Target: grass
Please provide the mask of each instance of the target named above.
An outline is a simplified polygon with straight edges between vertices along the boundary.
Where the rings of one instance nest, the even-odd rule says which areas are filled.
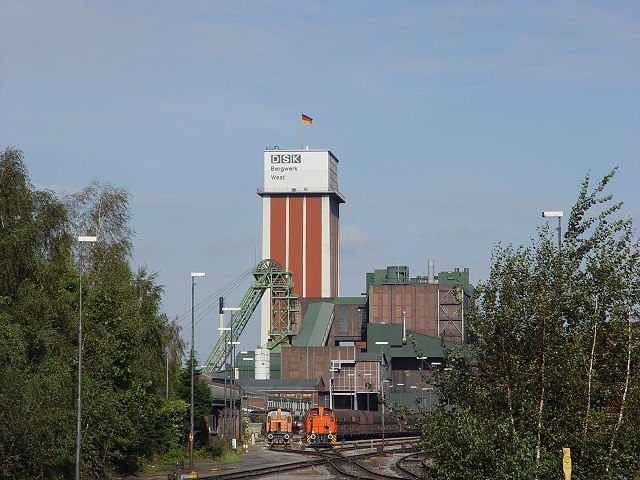
[[[225,464],[238,463],[240,460],[239,454],[231,450],[226,450],[228,451],[223,452],[221,456],[220,457],[216,459],[221,464]]]

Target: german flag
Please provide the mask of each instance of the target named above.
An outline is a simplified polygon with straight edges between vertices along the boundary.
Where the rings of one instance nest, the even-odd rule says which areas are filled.
[[[304,124],[312,124],[313,120],[312,118],[304,114],[301,114],[301,123]]]

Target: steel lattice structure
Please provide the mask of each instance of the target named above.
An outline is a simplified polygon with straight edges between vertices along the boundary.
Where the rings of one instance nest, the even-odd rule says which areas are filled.
[[[239,305],[240,310],[232,312],[230,324],[231,331],[225,331],[217,342],[204,365],[203,371],[209,373],[223,370],[230,350],[225,348],[228,342],[233,342],[238,340],[266,290],[271,289],[271,327],[269,331],[270,338],[267,347],[271,350],[279,350],[283,344],[291,344],[294,336],[298,333],[300,322],[300,310],[299,297],[294,291],[294,286],[291,271],[283,269],[279,263],[269,258],[260,262],[253,270],[254,281]]]

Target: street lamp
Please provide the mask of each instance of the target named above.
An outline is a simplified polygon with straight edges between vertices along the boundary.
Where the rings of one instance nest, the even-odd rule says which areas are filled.
[[[339,372],[340,368],[333,367],[333,365],[330,369],[331,374],[330,383],[330,404],[329,408],[333,410],[333,403],[334,377],[334,372]],[[333,359],[331,362],[333,363]]]
[[[366,378],[365,379],[365,387],[367,387],[367,411],[371,410],[370,409],[369,404],[369,399],[371,388],[371,382],[366,382]],[[370,373],[364,373],[363,376],[365,377],[370,377],[373,375]]]
[[[411,394],[415,396],[415,402],[417,405],[417,385],[411,385],[410,388],[412,390]]]
[[[236,341],[226,342],[231,345],[232,354],[231,365],[231,378],[230,382],[231,386],[231,408],[232,426],[233,438],[232,443],[236,441],[237,437],[236,432],[235,394],[235,359],[236,355],[235,353],[236,345],[238,345],[242,342]],[[232,445],[233,449],[236,445]]]
[[[226,340],[227,336],[227,332],[231,330],[231,327],[218,327],[221,337],[223,334],[225,339],[224,346],[224,385],[223,394],[224,416],[223,414],[225,432],[223,432],[226,436],[227,428],[227,372],[227,356],[228,358],[227,350],[227,346],[228,342]]]
[[[429,357],[427,356],[417,356],[416,359],[421,361],[421,371],[424,371],[424,362],[426,359],[427,361]]]
[[[385,404],[384,383],[387,382],[388,384],[389,380],[387,379],[383,379],[381,384],[382,400],[382,424],[381,422],[382,428],[382,452],[384,452],[385,448]]]
[[[356,374],[354,373],[348,373],[347,376],[350,377],[354,377],[353,379],[354,381],[353,390],[351,388],[351,378],[349,378],[349,388],[350,394],[353,392],[353,396],[350,395],[351,401],[350,402],[350,408],[356,410],[357,410],[357,381]],[[354,402],[354,398],[355,400],[355,405]]]
[[[248,357],[242,356],[241,358],[239,376],[238,380],[239,380],[240,407],[239,421],[240,429],[240,440],[246,444],[245,436],[245,432],[243,427],[244,423],[243,398],[244,398],[242,378],[243,380],[244,361],[254,361],[254,357]],[[248,351],[241,351],[240,354],[245,355],[249,353]]]
[[[97,236],[79,236],[77,239],[79,243],[79,260],[80,264],[79,281],[79,317],[78,340],[78,386],[77,409],[76,463],[75,464],[75,476],[76,480],[80,480],[80,465],[81,443],[81,432],[82,380],[82,351],[83,347],[82,328],[82,289],[83,267],[83,251],[82,244],[86,242],[97,242]]]
[[[384,365],[384,346],[389,344],[389,342],[387,341],[376,341],[375,343],[376,345],[380,345],[381,355],[380,360],[379,379],[381,383],[383,377],[382,368]]]
[[[560,251],[561,245],[561,220],[563,216],[563,211],[543,211],[542,213],[542,217],[545,218],[554,218],[554,217],[558,219],[558,225],[557,229],[558,235],[558,247]]]
[[[384,386],[384,382],[389,380],[383,378],[382,369],[384,358],[384,345],[386,345],[390,342],[386,341],[376,341],[375,344],[380,346],[381,350],[380,371],[380,383],[382,403],[382,452],[384,452],[385,444],[384,433],[385,435],[385,407]]]
[[[195,302],[195,277],[205,277],[205,273],[201,272],[191,272],[192,300],[191,342],[190,363],[191,376],[190,409],[190,424],[189,447],[189,468],[190,472],[193,472],[193,457],[194,435],[194,336]]]
[[[423,387],[422,390],[422,397],[421,406],[424,410],[425,407],[424,402],[424,393],[425,391],[429,392],[429,411],[431,411],[432,407],[432,399],[434,387]]]
[[[234,379],[235,373],[233,369],[235,356],[235,345],[241,342],[234,342],[234,331],[233,312],[239,311],[242,309],[238,307],[221,307],[220,310],[223,316],[226,311],[231,312],[231,317],[229,323],[229,327],[222,327],[218,329],[225,331],[225,347],[224,370],[225,394],[225,408],[226,406],[227,371],[227,361],[228,355],[226,345],[232,345],[228,352],[232,354],[231,367],[232,365],[232,375],[230,381],[231,390],[230,394],[231,406],[232,430],[232,444],[236,442],[235,415],[235,398],[233,389],[234,387]],[[229,341],[226,340],[226,331],[229,331]],[[224,297],[220,297],[221,305]],[[223,321],[222,316],[220,321]]]
[[[379,381],[382,382],[383,377],[382,368],[384,365],[384,346],[389,344],[389,342],[387,341],[376,341],[375,344],[380,346],[381,353],[380,362],[379,377]]]

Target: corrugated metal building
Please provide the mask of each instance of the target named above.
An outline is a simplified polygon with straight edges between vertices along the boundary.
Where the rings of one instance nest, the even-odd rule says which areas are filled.
[[[470,305],[473,288],[469,283],[469,269],[440,272],[437,276],[433,275],[430,261],[428,276],[411,278],[407,267],[389,267],[366,275],[367,295],[359,297],[313,298],[302,298],[300,302],[303,318],[293,346],[284,346],[280,354],[271,353],[271,381],[263,381],[266,389],[272,389],[279,380],[284,382],[311,381],[321,389],[313,395],[314,402],[330,407],[378,410],[378,396],[383,392],[386,399],[414,409],[434,407],[438,402],[430,382],[430,372],[433,367],[442,365],[443,357],[440,336],[451,346],[466,342],[466,314]],[[235,377],[241,380],[254,379],[254,352],[240,352],[235,359]],[[251,380],[253,387],[260,382]]]

